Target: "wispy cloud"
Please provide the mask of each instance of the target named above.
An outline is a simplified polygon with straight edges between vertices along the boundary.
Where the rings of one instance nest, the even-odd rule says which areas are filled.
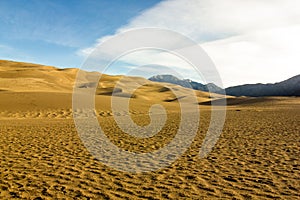
[[[225,86],[245,83],[268,82],[273,82],[281,80],[300,73],[300,63],[297,53],[300,49],[300,40],[298,36],[300,33],[300,2],[297,0],[275,0],[271,1],[265,0],[222,0],[218,1],[202,0],[170,0],[162,2],[147,10],[131,20],[128,24],[116,30],[115,35],[119,33],[133,28],[144,27],[154,27],[165,28],[179,32],[189,37],[200,44],[208,53],[215,63],[221,74]],[[98,45],[105,40],[114,35],[108,35],[98,39],[94,46],[80,51],[82,55],[87,55]],[[168,63],[172,66],[172,60]],[[168,62],[165,58],[163,62]]]
[[[25,53],[21,52],[14,48],[10,46],[6,45],[0,44],[0,59],[9,60],[14,60],[18,59],[27,62],[35,62],[34,58],[30,56]]]
[[[189,73],[193,68],[191,64],[174,54],[173,53],[160,50],[146,49],[135,51],[129,53],[122,56],[113,63],[111,65],[108,69],[106,73],[111,73],[116,74],[120,73],[117,68],[123,68],[123,72],[129,75],[137,75],[149,77],[160,73],[164,74],[173,73],[174,69],[180,74],[182,78],[191,77],[189,78],[197,79],[201,78],[196,74],[191,76]],[[137,69],[141,66],[143,66],[142,70]]]
[[[9,46],[0,44],[0,50],[3,51],[9,51],[13,50],[13,48]]]

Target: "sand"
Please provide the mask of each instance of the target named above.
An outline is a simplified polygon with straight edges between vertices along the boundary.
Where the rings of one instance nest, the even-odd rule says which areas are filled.
[[[7,61],[0,61],[0,172],[1,176],[0,187],[0,199],[160,199],[299,199],[300,183],[300,161],[299,157],[300,147],[299,127],[300,113],[300,99],[293,97],[268,97],[262,98],[228,97],[227,117],[221,137],[207,158],[200,159],[198,154],[210,120],[210,107],[208,102],[218,96],[210,97],[206,92],[196,92],[201,114],[200,121],[200,128],[194,141],[188,150],[170,166],[153,172],[141,173],[132,173],[119,171],[103,164],[93,157],[80,140],[72,117],[72,88],[77,70],[73,69],[64,70],[32,64]],[[129,81],[140,82],[147,85],[140,88],[130,100],[132,104],[130,115],[137,124],[142,125],[149,123],[148,109],[151,104],[158,103],[164,105],[168,112],[167,123],[159,134],[147,139],[137,139],[123,133],[115,123],[110,105],[111,89],[121,77],[104,75],[96,94],[96,114],[100,124],[109,139],[120,148],[134,152],[149,152],[162,148],[174,137],[179,122],[178,103],[171,91],[160,84],[135,77],[124,77]],[[187,89],[169,84],[184,93]],[[121,93],[127,93],[123,89]]]

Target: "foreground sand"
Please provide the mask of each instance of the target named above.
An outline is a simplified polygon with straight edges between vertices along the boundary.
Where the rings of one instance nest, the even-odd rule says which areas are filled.
[[[120,172],[105,166],[93,158],[85,148],[79,138],[71,119],[36,119],[0,120],[1,181],[0,185],[2,199],[14,198],[32,198],[36,197],[47,198],[64,198],[71,199],[78,198],[95,199],[108,198],[115,199],[119,198],[138,199],[163,199],[174,198],[209,199],[214,198],[261,199],[270,198],[293,199],[299,198],[299,163],[299,106],[266,109],[256,106],[252,108],[244,108],[229,110],[223,134],[211,154],[205,159],[198,159],[199,143],[201,139],[201,132],[187,153],[170,167],[155,172],[142,174],[135,174]],[[202,122],[205,127],[207,113],[203,112]],[[103,118],[107,122],[111,121]]]
[[[118,199],[269,199],[273,198],[284,199],[299,199],[300,183],[300,139],[299,135],[300,103],[299,98],[285,98],[281,97],[263,98],[230,98],[224,130],[217,144],[207,158],[199,159],[198,153],[209,123],[210,107],[205,101],[209,100],[206,93],[199,93],[201,116],[200,128],[194,141],[186,153],[169,167],[154,172],[134,174],[117,171],[99,162],[87,151],[79,137],[72,118],[72,98],[70,90],[76,70],[58,70],[54,68],[44,68],[36,65],[28,69],[22,66],[28,64],[16,64],[18,69],[11,67],[0,67],[0,78],[2,90],[0,94],[0,172],[1,176],[0,187],[0,199]],[[140,125],[149,123],[148,110],[148,104],[155,102],[160,103],[173,112],[169,113],[167,123],[159,134],[149,139],[134,139],[121,132],[114,122],[110,106],[110,96],[106,94],[116,78],[107,76],[104,82],[103,89],[99,88],[96,97],[96,109],[99,122],[112,142],[121,148],[135,152],[149,152],[162,147],[168,143],[176,133],[180,115],[175,111],[178,107],[176,100],[172,101],[164,101],[172,97],[169,91],[154,83],[148,84],[146,88],[141,88],[132,100],[134,106],[131,111],[131,117]],[[56,79],[63,79],[67,85],[62,86],[55,84]],[[14,78],[18,78],[14,85],[8,82]],[[16,63],[2,62],[11,65]],[[26,87],[23,83],[29,83]],[[35,86],[31,85],[34,81]]]
[[[198,153],[205,129],[209,121],[209,110],[202,108],[201,125],[202,129],[198,133],[197,138],[187,153],[169,167],[152,173],[136,174],[120,172],[102,164],[92,157],[83,145],[76,131],[73,120],[69,119],[55,111],[50,116],[31,118],[7,118],[0,120],[0,149],[1,161],[0,168],[1,174],[0,191],[0,197],[4,199],[14,198],[31,198],[40,197],[44,199],[61,198],[72,199],[76,198],[85,199],[116,199],[120,198],[135,199],[178,199],[183,198],[198,199],[205,198],[210,199],[214,198],[261,199],[270,198],[297,199],[300,189],[299,132],[300,106],[293,101],[285,104],[286,98],[273,106],[257,105],[235,106],[229,108],[223,134],[217,144],[207,158],[199,160]],[[108,131],[111,140],[121,147],[133,151],[148,151],[158,148],[168,141],[174,132],[172,128],[173,124],[167,125],[165,138],[154,139],[148,143],[144,141],[129,141],[121,142],[111,116],[99,117],[100,122]],[[170,116],[175,122],[179,118],[175,114]],[[143,118],[139,116],[136,121],[143,124]]]

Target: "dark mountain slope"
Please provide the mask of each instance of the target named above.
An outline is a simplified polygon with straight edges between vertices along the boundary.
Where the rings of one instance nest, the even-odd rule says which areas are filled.
[[[240,96],[251,96],[255,97],[270,96],[300,96],[300,75],[298,75],[284,81],[272,84],[248,84],[237,86],[230,87],[225,89],[227,95]]]

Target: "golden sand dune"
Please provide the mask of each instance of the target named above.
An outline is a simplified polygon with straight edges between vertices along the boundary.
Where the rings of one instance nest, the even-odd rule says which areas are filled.
[[[77,69],[58,69],[54,67],[38,65],[34,64],[23,63],[0,60],[0,89],[5,91],[22,92],[27,92],[31,91],[38,92],[36,91],[47,92],[69,92],[72,90],[73,84]]]
[[[1,176],[0,187],[0,199],[172,199],[299,199],[300,184],[299,135],[300,103],[299,98],[281,97],[264,98],[228,97],[227,117],[221,137],[207,158],[200,159],[199,151],[210,122],[210,107],[208,102],[220,96],[197,91],[197,99],[200,103],[200,128],[190,148],[169,167],[152,172],[138,174],[118,171],[103,164],[93,157],[80,140],[72,116],[72,91],[77,69],[62,70],[52,67],[7,61],[0,61],[0,172]],[[170,89],[181,91],[182,99],[190,90],[175,85],[155,83],[142,78],[103,75],[95,92],[96,112],[99,122],[107,137],[118,147],[131,152],[150,152],[161,148],[170,142],[177,132],[180,117],[178,101]],[[113,89],[122,77],[125,83],[118,85],[116,90],[117,98],[130,98],[131,105],[130,115],[137,124],[142,125],[149,123],[148,109],[154,103],[160,103],[169,111],[167,123],[159,133],[149,138],[135,138],[122,132],[112,116],[111,101]],[[134,92],[134,96],[127,96],[128,84],[139,83],[140,87]],[[92,87],[87,83],[82,87]],[[96,74],[86,72],[87,76]]]
[[[34,64],[1,60],[0,61],[0,79],[1,83],[0,87],[0,91],[29,92],[52,92],[65,93],[72,92],[75,78],[78,71],[78,69],[60,69],[53,67]],[[122,83],[118,86],[129,88],[132,83],[142,85],[144,90],[141,90],[142,95],[145,96],[144,92],[153,92],[155,93],[160,92],[165,93],[171,90],[165,90],[162,84],[153,82],[143,78],[139,77],[113,76],[102,74],[101,76],[101,80],[98,85],[99,95],[104,94],[104,95],[111,94],[112,90],[117,82],[122,78]],[[185,91],[189,89],[166,83],[166,85],[173,89]],[[207,97],[210,95],[206,92],[196,91],[198,96]],[[87,82],[82,84],[80,87],[86,88],[87,87],[92,87],[94,83]],[[93,72],[83,72],[88,76],[99,75],[99,73]]]
[[[60,69],[53,67],[27,63],[0,60],[0,93],[1,97],[0,101],[2,108],[0,112],[0,117],[5,118],[9,117],[18,118],[70,118],[72,115],[71,111],[72,107],[72,94],[76,76],[78,69]],[[171,110],[177,108],[178,104],[164,103],[176,101],[179,98],[183,98],[191,93],[191,90],[183,87],[167,83],[156,83],[140,77],[113,76],[102,74],[99,83],[92,83],[88,81],[88,76],[99,76],[99,73],[91,72],[81,72],[85,74],[81,82],[83,83],[78,86],[82,88],[94,87],[97,85],[95,93],[97,113],[101,116],[111,115],[111,110],[110,105],[112,92],[116,96],[128,98],[134,98],[132,105],[136,105],[135,112],[144,113],[148,113],[148,105],[155,103],[161,103]],[[200,91],[195,91],[198,101],[207,101],[211,98],[209,93]],[[136,85],[140,86],[132,94],[128,90]],[[177,98],[171,90],[174,90],[181,95]],[[213,98],[218,98],[219,95],[214,94]],[[116,84],[122,79],[117,88]],[[103,114],[104,111],[109,114]]]

